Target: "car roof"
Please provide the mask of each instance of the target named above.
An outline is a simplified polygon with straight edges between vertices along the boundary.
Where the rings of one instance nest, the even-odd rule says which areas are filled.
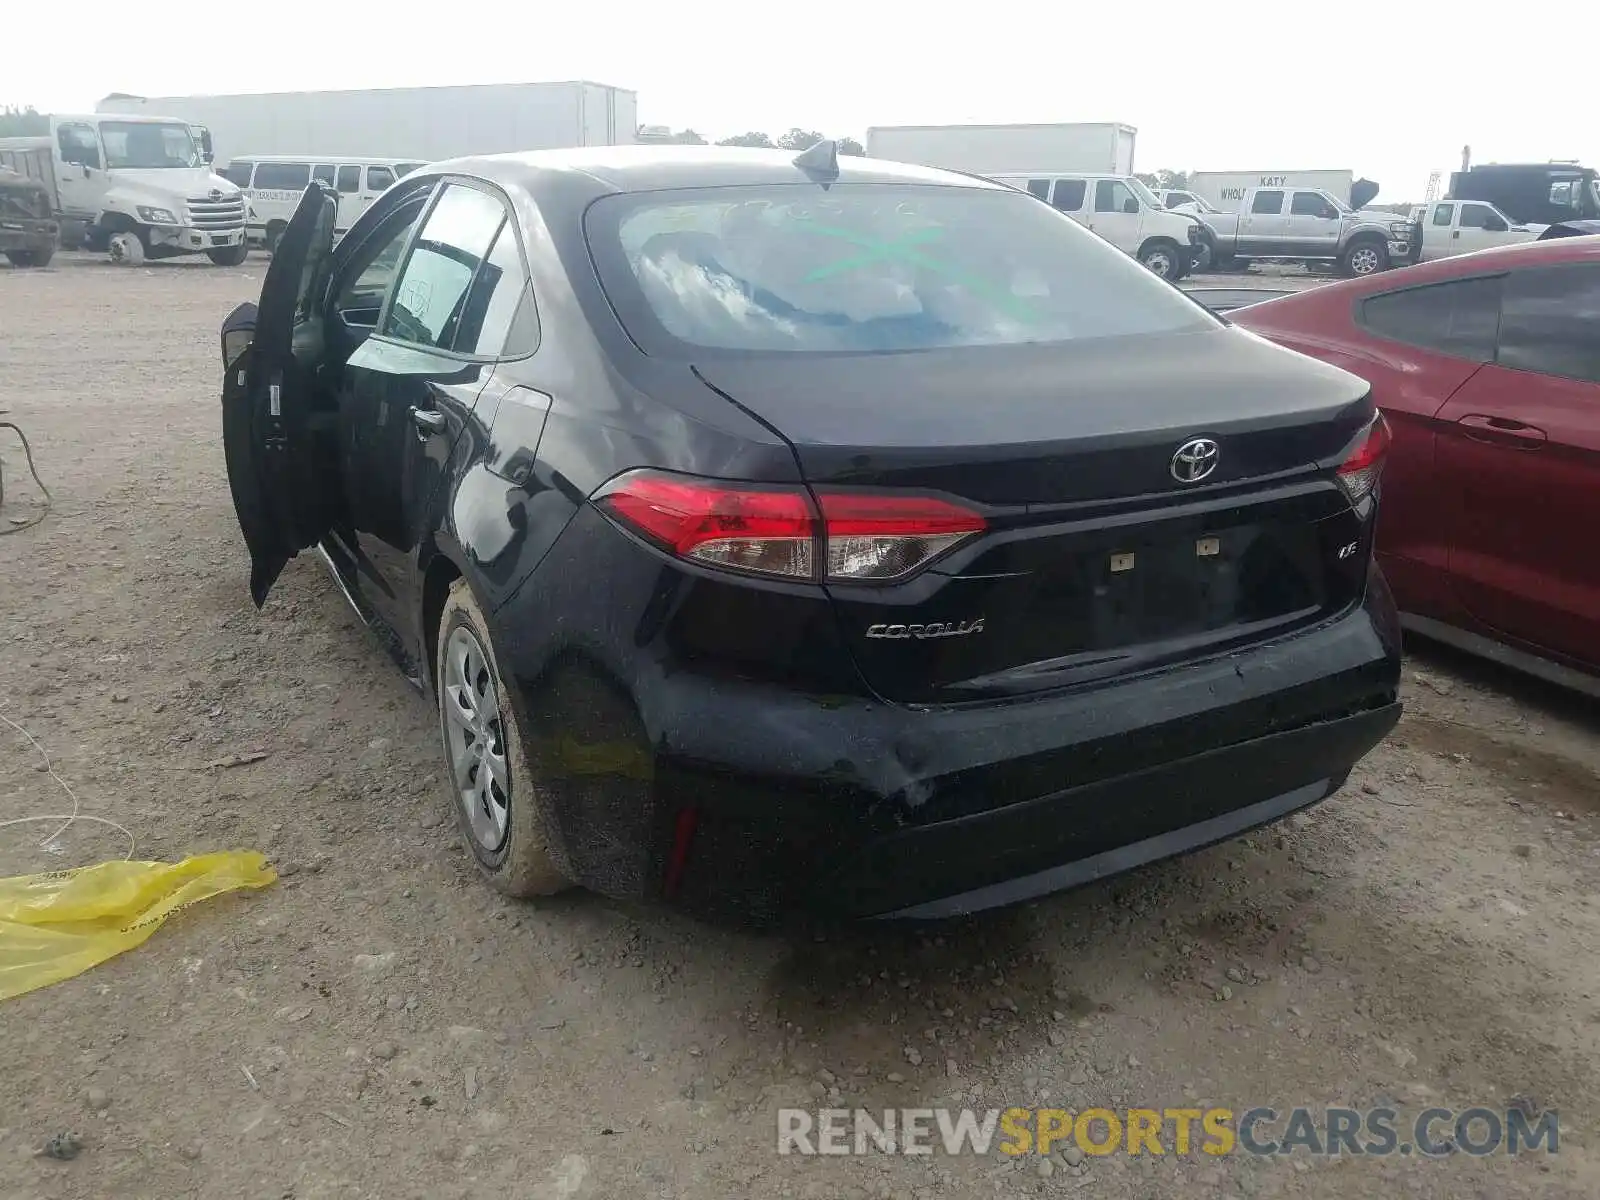
[[[319,155],[266,155],[240,154],[230,157],[229,162],[285,163],[292,164],[304,163],[314,165],[387,165],[409,162],[424,162],[425,160],[400,156],[349,155],[345,156]]]
[[[532,189],[541,175],[555,174],[585,175],[621,193],[697,187],[801,183],[809,178],[795,164],[795,151],[724,147],[631,145],[538,151],[462,158],[426,164],[425,172],[431,175],[455,173],[478,176],[498,183]],[[840,183],[935,185],[1009,191],[998,183],[975,176],[904,163],[842,155],[838,159]]]

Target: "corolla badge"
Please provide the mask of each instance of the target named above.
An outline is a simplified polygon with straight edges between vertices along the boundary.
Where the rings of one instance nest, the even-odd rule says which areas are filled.
[[[961,637],[984,632],[984,617],[972,621],[914,624],[875,624],[869,627],[865,636],[870,639],[913,639],[922,640]]]
[[[1181,483],[1196,483],[1206,478],[1214,472],[1220,460],[1220,448],[1215,440],[1202,437],[1189,440],[1179,447],[1171,459],[1170,471],[1174,479]]]

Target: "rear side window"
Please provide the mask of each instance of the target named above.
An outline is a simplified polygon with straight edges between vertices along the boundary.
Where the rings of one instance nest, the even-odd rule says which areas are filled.
[[[1199,306],[1072,221],[1012,189],[840,183],[824,191],[808,183],[608,195],[589,208],[584,228],[604,289],[633,339],[649,354],[686,358],[704,354],[894,352],[943,347],[1053,342],[1214,328],[1218,324]]]
[[[1360,323],[1382,337],[1478,363],[1493,361],[1499,323],[1502,276],[1455,281],[1368,297],[1360,306]]]
[[[1600,383],[1600,267],[1584,265],[1513,272],[1506,280],[1499,343],[1499,364],[1510,368]]]
[[[1030,179],[1027,183],[1027,190],[1039,199],[1049,201],[1050,181],[1046,179]]]
[[[360,174],[361,168],[357,166],[339,166],[337,176],[337,190],[346,194],[358,193],[361,189],[360,182]]]
[[[1257,192],[1252,202],[1251,213],[1265,215],[1280,215],[1282,211],[1284,192],[1275,190]]]
[[[384,191],[395,182],[395,176],[391,168],[380,166],[367,167],[367,186],[370,191]]]
[[[253,187],[258,190],[277,190],[304,191],[309,185],[311,176],[309,163],[258,163],[254,175]]]
[[[514,227],[508,219],[503,225],[468,294],[454,347],[458,352],[486,357],[532,353],[536,343],[536,325],[523,318],[531,317],[531,298],[527,277]],[[518,313],[525,305],[529,311],[525,314]],[[514,340],[510,336],[514,329],[517,335]]]
[[[1087,181],[1079,179],[1060,179],[1055,182],[1051,203],[1057,209],[1064,212],[1079,212],[1083,208],[1087,193]]]
[[[466,296],[481,263],[485,260],[507,215],[503,204],[490,194],[458,183],[446,186],[418,234],[400,276],[381,330],[384,335],[419,345],[446,350],[454,348],[457,334],[462,328]]]
[[[1437,227],[1447,227],[1452,224],[1454,217],[1454,206],[1450,204],[1437,204],[1433,211],[1432,224]]]
[[[221,175],[240,188],[249,188],[251,184],[251,176],[254,163],[246,161],[232,161],[220,171]]]

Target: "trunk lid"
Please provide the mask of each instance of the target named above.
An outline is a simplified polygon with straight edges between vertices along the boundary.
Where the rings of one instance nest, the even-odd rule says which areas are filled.
[[[710,360],[695,368],[707,384],[787,437],[811,487],[932,491],[963,502],[985,515],[989,530],[905,582],[887,585],[828,585],[843,631],[870,686],[887,699],[909,702],[961,701],[1028,692],[1142,669],[1272,635],[1341,607],[1360,596],[1368,550],[1363,526],[1331,478],[1373,413],[1367,383],[1234,328],[1078,343],[879,355],[812,355]],[[1216,467],[1199,483],[1174,477],[1174,452],[1196,437],[1216,443]]]

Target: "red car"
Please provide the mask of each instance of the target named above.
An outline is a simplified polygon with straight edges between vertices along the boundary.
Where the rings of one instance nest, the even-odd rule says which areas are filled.
[[[1368,378],[1393,432],[1377,534],[1377,553],[1410,629],[1592,693],[1600,693],[1600,236],[1524,243],[1343,282],[1237,309],[1227,319],[1279,343]]]

